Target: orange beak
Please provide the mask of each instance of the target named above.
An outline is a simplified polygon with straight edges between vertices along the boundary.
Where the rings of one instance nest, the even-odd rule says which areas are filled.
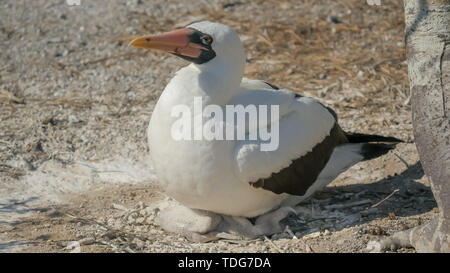
[[[153,35],[140,37],[133,40],[129,45],[135,47],[139,48],[159,50],[192,58],[198,58],[201,54],[202,50],[208,50],[200,45],[190,42],[190,36],[195,30],[185,28],[157,35]]]

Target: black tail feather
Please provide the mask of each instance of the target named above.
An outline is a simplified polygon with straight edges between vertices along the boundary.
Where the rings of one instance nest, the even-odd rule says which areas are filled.
[[[394,137],[388,137],[377,135],[373,135],[357,133],[349,133],[345,132],[346,136],[350,144],[351,143],[355,143],[376,142],[396,142],[394,143],[404,142],[404,141]]]

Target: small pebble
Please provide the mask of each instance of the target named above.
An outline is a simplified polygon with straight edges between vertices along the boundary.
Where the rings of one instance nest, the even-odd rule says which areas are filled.
[[[327,22],[335,24],[339,24],[342,23],[339,18],[335,16],[330,15],[328,16],[327,17]]]
[[[126,94],[129,100],[133,100],[137,97],[136,96],[135,92],[131,91],[127,91],[129,92],[126,92]]]
[[[143,224],[145,220],[145,218],[144,217],[140,217],[136,219],[135,223],[138,224]]]
[[[132,242],[135,244],[136,244],[137,248],[141,249],[145,247],[145,242],[137,238],[134,238]]]
[[[69,115],[68,119],[69,123],[78,123],[81,121],[74,115]]]

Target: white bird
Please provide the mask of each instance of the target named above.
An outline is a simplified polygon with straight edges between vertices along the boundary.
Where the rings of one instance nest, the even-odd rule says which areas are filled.
[[[278,222],[292,212],[291,208],[334,180],[338,175],[357,163],[387,153],[396,144],[368,143],[373,142],[400,142],[397,138],[374,135],[352,134],[344,132],[339,126],[335,112],[315,99],[298,95],[286,89],[280,89],[263,81],[243,78],[246,59],[244,49],[238,34],[230,27],[222,24],[204,21],[168,33],[137,38],[131,42],[130,46],[166,51],[191,62],[188,66],[179,70],[166,86],[154,109],[148,129],[148,142],[153,165],[160,183],[166,194],[181,203],[184,207],[177,207],[177,212],[171,207],[166,214],[168,218],[160,221],[167,230],[182,232],[205,233],[216,228],[219,222],[214,214],[221,214],[229,227],[234,220],[244,234],[255,236],[278,232],[282,229]],[[267,126],[279,125],[279,147],[273,151],[261,151],[262,140],[177,140],[173,138],[172,127],[177,120],[172,114],[172,109],[178,105],[186,105],[193,114],[195,97],[201,97],[203,106],[216,105],[224,109],[226,105],[279,105],[279,116],[278,120],[269,120]],[[194,223],[204,221],[206,216],[209,227],[196,228]],[[245,218],[259,217],[253,223]]]

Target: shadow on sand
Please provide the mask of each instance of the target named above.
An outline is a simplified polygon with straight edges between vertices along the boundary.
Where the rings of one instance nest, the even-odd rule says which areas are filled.
[[[437,206],[434,198],[431,189],[421,183],[414,181],[422,178],[424,173],[419,160],[401,173],[394,176],[384,178],[378,181],[368,184],[359,184],[326,188],[324,191],[318,193],[311,199],[299,205],[302,208],[298,215],[289,218],[285,221],[293,231],[300,232],[300,236],[327,229],[335,231],[364,224],[376,219],[389,217],[391,218],[399,216],[402,217],[419,215],[430,211]]]

